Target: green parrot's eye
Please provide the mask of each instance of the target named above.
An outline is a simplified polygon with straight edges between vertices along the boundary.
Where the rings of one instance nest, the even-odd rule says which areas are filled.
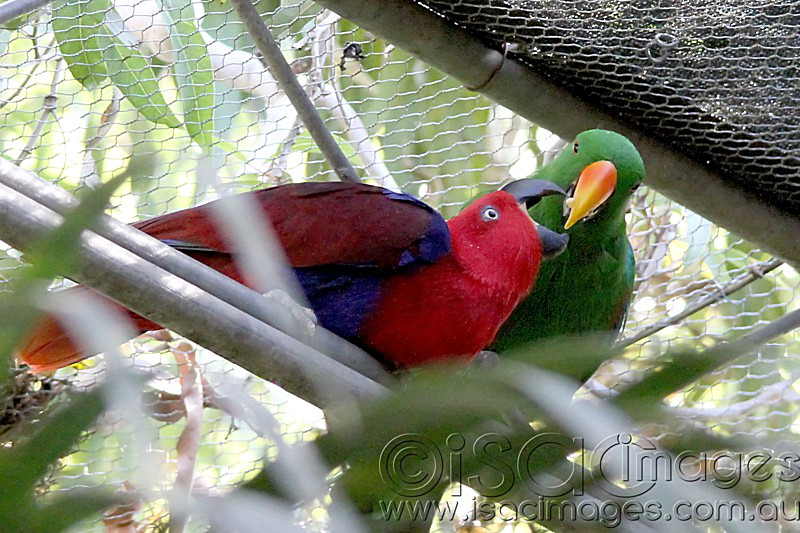
[[[638,184],[633,185],[630,190],[631,193],[636,192],[634,191],[638,190],[641,185],[641,183],[636,183]]]
[[[574,154],[578,154],[579,145],[577,142],[573,144],[573,152]]]

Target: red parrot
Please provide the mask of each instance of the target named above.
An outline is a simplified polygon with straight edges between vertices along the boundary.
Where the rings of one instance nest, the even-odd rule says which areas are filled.
[[[247,193],[256,201],[271,222],[320,325],[357,344],[392,367],[407,367],[443,358],[472,357],[491,342],[500,327],[520,301],[531,291],[541,260],[563,251],[567,237],[536,225],[524,209],[548,194],[566,194],[557,186],[542,180],[525,179],[510,183],[502,189],[479,198],[447,223],[432,207],[409,195],[370,185],[337,182],[289,184]],[[135,227],[240,282],[247,283],[217,225],[211,203],[134,223]],[[77,362],[88,355],[75,346],[57,322],[45,316],[18,355],[35,372],[48,371]],[[141,332],[161,328],[158,324],[129,312],[136,328]],[[66,290],[90,290],[79,286]]]

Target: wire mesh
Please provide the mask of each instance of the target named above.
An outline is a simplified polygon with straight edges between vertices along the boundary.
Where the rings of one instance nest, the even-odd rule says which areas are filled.
[[[516,56],[617,115],[672,144],[700,162],[715,167],[741,187],[790,213],[796,212],[800,196],[797,149],[798,85],[797,60],[800,47],[796,38],[798,6],[792,3],[761,1],[744,4],[733,0],[698,6],[691,2],[651,1],[622,3],[597,0],[577,3],[566,0],[559,2],[490,0],[462,0],[455,2],[422,0],[417,2],[493,43],[513,45]]]
[[[119,86],[136,78],[78,81],[81,62],[93,59],[71,44],[86,37],[63,29],[68,8],[78,2],[64,0],[0,29],[0,148],[7,157],[76,194],[122,173],[130,178],[114,198],[112,215],[129,222],[204,202],[226,191],[240,191],[292,181],[335,179],[257,55],[228,3],[212,0],[183,6],[184,40],[172,38],[164,6],[152,0],[81,3],[122,43],[134,48],[148,61],[166,105],[187,117],[190,107],[173,65],[189,59],[174,43],[205,43],[213,64],[211,91],[213,150],[206,156],[191,131],[152,121],[141,108],[157,104],[138,101]],[[480,190],[507,180],[527,177],[561,148],[566,142],[474,93],[398,49],[307,1],[262,2],[258,4],[303,85],[324,115],[337,140],[369,182],[402,188],[452,216]],[[682,344],[705,346],[740,335],[797,307],[798,272],[729,232],[655,192],[642,188],[633,198],[627,223],[637,259],[636,292],[623,337],[651,333],[627,348],[624,357],[605,363],[593,380],[608,389],[636,380],[665,349]],[[148,432],[158,476],[125,463],[118,450],[128,427],[108,415],[43,483],[42,491],[58,492],[86,486],[132,484],[143,475],[160,480],[158,488],[165,495],[175,478],[177,441],[184,426],[176,352],[188,351],[184,341],[144,335],[123,347],[133,364],[153,375],[145,401],[149,413],[142,421]],[[796,444],[798,334],[788,334],[754,354],[705,377],[672,400],[687,419],[727,434],[762,435],[773,431]],[[274,445],[206,397],[196,490],[218,493],[255,474],[265,454],[274,453]],[[191,349],[211,390],[226,386],[241,387],[275,414],[288,441],[308,440],[325,429],[321,411],[200,348]],[[10,440],[19,417],[34,424],[43,391],[93,386],[106,372],[100,356],[59,372],[47,382],[28,384],[6,409]],[[757,85],[731,84],[740,95],[715,111],[719,116],[760,118],[779,109],[785,125],[795,119],[779,105],[787,96],[751,115]],[[491,29],[517,11],[483,11],[479,21],[464,2],[448,5],[447,15]],[[691,53],[678,69],[667,69],[675,54],[636,75],[699,81]],[[0,291],[6,291],[22,263],[19,252],[0,242]],[[640,53],[659,34],[659,25],[643,36],[633,35],[628,11],[614,15],[628,46]],[[549,65],[562,65],[563,53],[575,57],[573,48],[560,52],[558,39],[537,36],[537,57]],[[144,501],[135,517],[143,524],[158,524],[165,516],[164,502],[156,497]],[[792,163],[781,155],[780,164],[753,157],[760,179],[778,175],[775,191]],[[777,129],[758,133],[766,151],[783,137]],[[572,22],[552,27],[574,33],[587,29],[575,18],[561,18]],[[510,39],[525,38],[516,22],[502,26]],[[586,49],[593,59],[576,65],[603,66],[606,56]],[[707,129],[689,131],[692,140],[716,140]],[[702,12],[683,34],[687,40],[708,16]],[[609,18],[581,17],[587,25],[609,27]],[[610,80],[619,85],[620,69],[597,77],[598,83]],[[352,42],[360,44],[362,58],[344,57]],[[649,110],[651,99],[642,97],[630,112]],[[756,27],[744,11],[730,16]],[[738,291],[723,296],[730,284],[742,285]],[[682,314],[704,302],[711,302],[683,318]],[[798,198],[787,193],[783,200],[795,206]],[[738,137],[728,130],[723,130],[737,147]],[[88,524],[84,530],[102,530],[102,524]],[[527,14],[528,2],[514,6]],[[641,115],[655,121],[655,111]],[[679,6],[661,11],[677,14]],[[427,3],[440,10],[445,3]],[[775,174],[761,172],[768,164]]]

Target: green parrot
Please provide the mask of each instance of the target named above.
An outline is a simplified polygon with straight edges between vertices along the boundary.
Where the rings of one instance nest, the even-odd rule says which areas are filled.
[[[529,211],[534,220],[546,227],[569,235],[569,245],[560,256],[542,263],[533,292],[519,305],[498,332],[491,349],[499,353],[538,339],[556,336],[609,331],[609,344],[616,339],[624,324],[633,289],[635,270],[633,251],[626,232],[625,215],[630,197],[644,179],[645,171],[642,158],[632,143],[622,135],[606,130],[590,130],[581,133],[551,162],[536,172],[534,178],[550,180],[568,191],[567,198],[547,197]]]

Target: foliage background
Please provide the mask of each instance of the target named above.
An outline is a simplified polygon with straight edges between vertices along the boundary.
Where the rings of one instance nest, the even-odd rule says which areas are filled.
[[[226,191],[240,191],[291,181],[335,179],[283,95],[264,84],[242,82],[254,61],[252,44],[227,1],[116,2],[63,0],[0,29],[0,153],[81,197],[102,182],[125,177],[112,199],[111,214],[127,222],[205,202]],[[412,57],[306,0],[261,1],[257,4],[301,80],[347,154],[372,183],[401,187],[452,217],[473,195],[507,180],[528,177],[566,142],[462,86]],[[308,441],[326,429],[321,411],[201,349],[179,340],[143,336],[122,347],[130,365],[147,370],[155,379],[146,386],[145,411],[136,423],[108,412],[69,454],[57,461],[39,491],[61,495],[87,486],[117,488],[125,483],[149,485],[151,497],[142,502],[135,517],[144,525],[165,521],[165,496],[174,484],[180,458],[177,444],[188,423],[174,402],[180,395],[179,363],[190,354],[213,389],[239,387],[273,413],[287,442]],[[624,334],[626,338],[677,315],[732,281],[749,277],[771,259],[770,255],[646,187],[635,195],[627,221],[638,260],[636,295]],[[710,373],[667,398],[687,418],[721,436],[769,437],[775,442],[797,443],[798,335],[789,333],[732,365]],[[705,348],[738,336],[797,308],[798,271],[783,264],[740,290],[631,345],[598,371],[594,382],[609,388],[638,381],[664,352],[675,347]],[[202,411],[202,436],[195,473],[195,490],[209,494],[222,493],[257,472],[264,456],[275,457],[276,443],[226,411],[209,406]],[[45,388],[59,391],[45,396],[61,403],[63,390],[89,390],[108,373],[102,356],[63,370],[42,382],[28,383],[24,393],[33,398]],[[144,474],[120,452],[133,426],[149,444],[147,456],[157,470]],[[0,242],[0,293],[10,294],[23,266],[20,253]],[[227,80],[205,58],[214,55],[215,45],[242,52],[226,66],[239,72]],[[38,422],[38,402],[2,438],[13,443]],[[361,44],[365,58],[339,65],[348,42]],[[108,49],[129,50],[141,63],[110,57]],[[96,519],[77,529],[104,529]],[[88,68],[96,79],[77,81]],[[170,20],[148,15],[168,10]],[[671,430],[660,427],[654,435],[664,438]],[[100,49],[79,45],[95,39]],[[359,126],[369,135],[358,138]]]

